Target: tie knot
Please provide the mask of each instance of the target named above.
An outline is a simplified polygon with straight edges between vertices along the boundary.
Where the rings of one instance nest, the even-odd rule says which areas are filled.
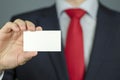
[[[68,16],[71,18],[76,18],[81,19],[86,12],[84,10],[80,9],[68,9],[64,11],[68,14]]]

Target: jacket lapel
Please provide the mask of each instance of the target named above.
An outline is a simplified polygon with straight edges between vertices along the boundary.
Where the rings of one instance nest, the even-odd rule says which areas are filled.
[[[62,45],[62,51],[60,52],[48,52],[48,55],[55,70],[55,73],[57,77],[57,80],[68,80],[68,78],[66,68],[64,57],[64,53],[63,44]],[[48,12],[44,12],[44,10],[42,16],[37,19],[37,25],[44,27],[43,28],[43,30],[60,30],[59,22],[57,16],[57,14],[55,6],[56,5],[52,6],[49,10],[45,10]]]
[[[107,56],[109,52],[109,47],[113,39],[114,38],[109,35],[114,35],[110,32],[113,32],[113,29],[110,22],[111,18],[110,20],[111,17],[109,16],[109,12],[108,14],[106,7],[105,9],[100,3],[98,14],[97,20],[97,24],[95,36],[94,41],[93,48],[91,53],[90,60],[88,68],[86,72],[86,75],[85,80],[98,80],[96,79],[100,77],[97,76],[99,76],[98,74],[101,69],[101,66],[104,64],[102,64],[107,57]],[[106,66],[105,64],[104,66]]]
[[[51,7],[47,10],[43,11],[40,12],[43,12],[39,14],[41,15],[37,18],[37,26],[42,26],[43,28],[43,30],[60,30],[59,24],[57,16],[57,14],[56,10],[55,5]]]

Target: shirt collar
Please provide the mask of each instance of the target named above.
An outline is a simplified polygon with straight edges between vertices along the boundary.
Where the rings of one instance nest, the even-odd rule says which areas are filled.
[[[85,0],[81,5],[76,8],[80,8],[84,10],[94,19],[96,19],[98,8],[98,0]],[[60,17],[64,11],[68,9],[74,8],[76,7],[74,7],[64,0],[56,0],[56,5],[57,9],[58,17]]]

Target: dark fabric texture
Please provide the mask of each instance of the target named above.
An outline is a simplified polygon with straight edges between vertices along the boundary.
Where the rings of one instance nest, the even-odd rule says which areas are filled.
[[[97,22],[95,35],[92,49],[91,53],[90,60],[88,67],[85,74],[85,80],[120,80],[120,13],[113,11],[107,8],[106,8],[100,4],[97,17]],[[6,70],[3,80],[13,80],[16,78],[18,78],[20,80],[69,80],[66,68],[65,60],[64,55],[64,49],[62,46],[62,52],[39,52],[38,56],[34,57],[34,58],[24,65],[11,70]],[[30,12],[21,14],[13,17],[12,20],[12,21],[18,18],[25,20],[29,20],[33,22],[37,26],[42,26],[44,30],[60,30],[59,25],[56,11],[55,4],[54,6]]]

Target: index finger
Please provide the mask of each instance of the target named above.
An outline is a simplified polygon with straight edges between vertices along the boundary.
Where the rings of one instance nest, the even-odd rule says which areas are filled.
[[[1,29],[0,31],[7,33],[11,31],[15,31],[16,32],[20,30],[16,24],[11,22],[7,22]]]

